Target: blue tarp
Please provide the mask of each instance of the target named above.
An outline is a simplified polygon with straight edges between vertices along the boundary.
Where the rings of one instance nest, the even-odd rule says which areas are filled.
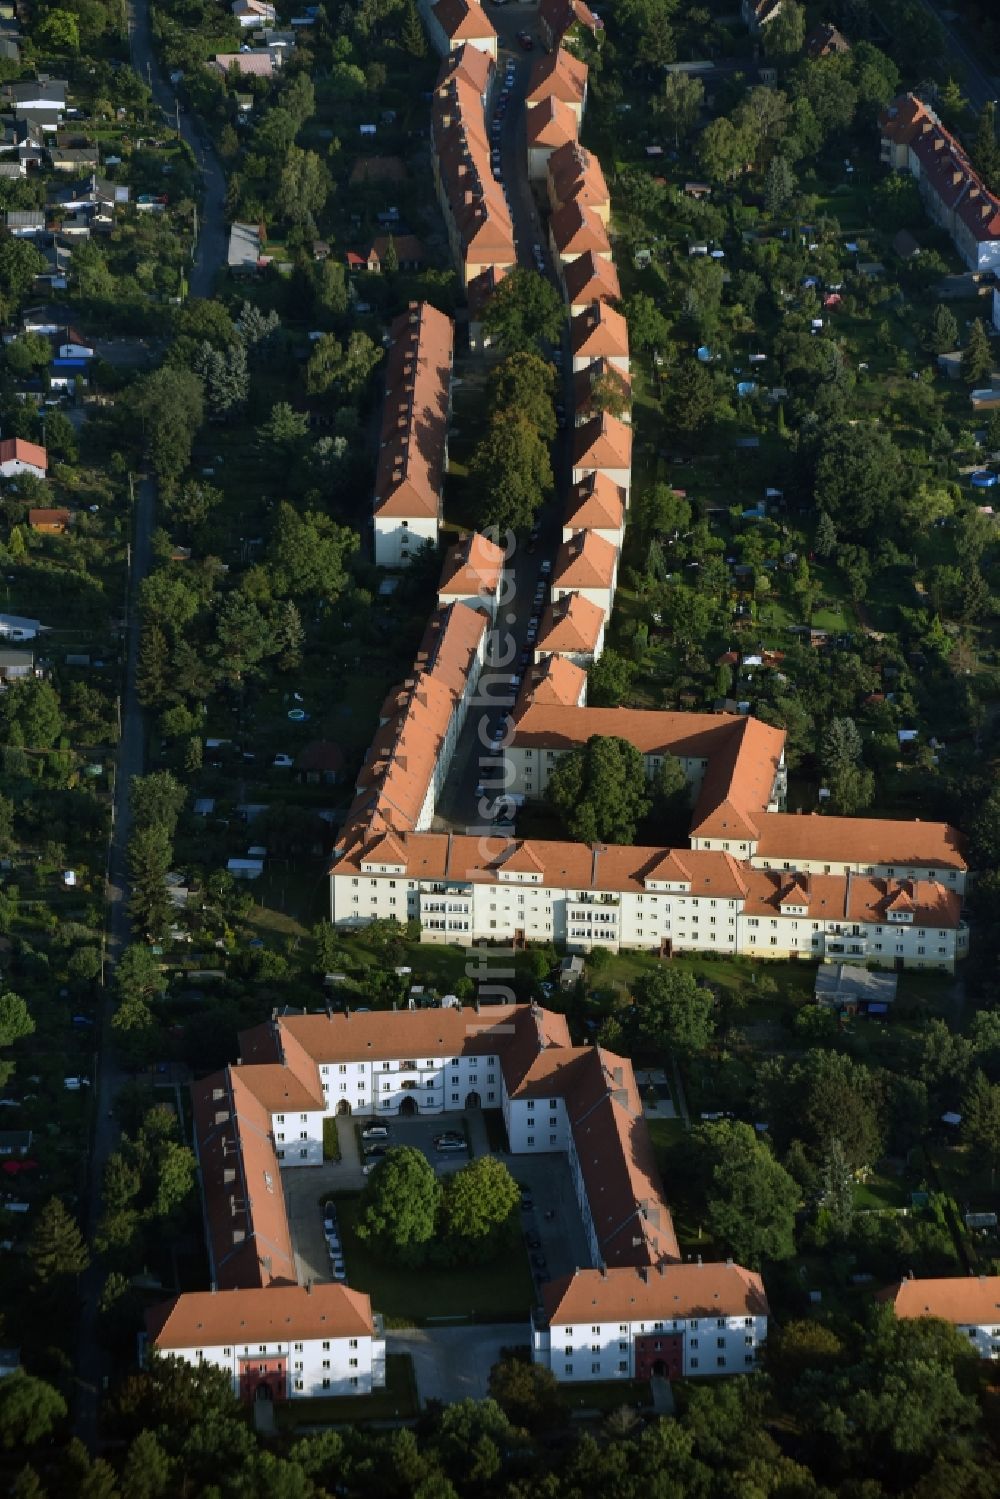
[[[1000,481],[1000,476],[989,471],[978,471],[971,475],[971,484],[975,487],[985,489],[995,487]]]

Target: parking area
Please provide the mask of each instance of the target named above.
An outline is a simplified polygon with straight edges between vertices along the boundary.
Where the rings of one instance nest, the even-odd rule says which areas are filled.
[[[390,1120],[354,1120],[353,1124],[361,1126],[362,1131],[371,1125],[382,1126],[388,1130],[388,1138],[361,1142],[362,1153],[370,1145],[383,1150],[395,1146],[405,1146],[421,1150],[440,1175],[458,1169],[474,1157],[489,1154],[489,1144],[482,1114],[474,1110],[467,1113],[449,1112],[422,1117],[414,1116],[395,1116]],[[449,1134],[462,1137],[468,1141],[469,1150],[441,1151],[434,1146],[434,1138]]]
[[[310,1282],[325,1282],[333,1279],[323,1228],[322,1200],[325,1193],[344,1189],[344,1179],[338,1174],[340,1167],[335,1163],[325,1163],[321,1166],[288,1169],[282,1172],[282,1181],[295,1260],[297,1278],[300,1285]],[[350,1280],[350,1269],[348,1265],[348,1284]]]
[[[506,1160],[509,1168],[522,1188],[521,1222],[528,1247],[536,1289],[546,1280],[573,1273],[576,1268],[592,1268],[593,1262],[567,1160],[562,1154],[509,1156]]]

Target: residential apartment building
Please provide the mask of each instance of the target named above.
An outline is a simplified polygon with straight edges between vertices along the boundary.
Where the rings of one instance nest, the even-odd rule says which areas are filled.
[[[456,602],[432,615],[410,676],[387,696],[380,712],[379,726],[356,781],[355,797],[347,817],[348,827],[359,821],[379,832],[428,828],[478,681],[488,640],[488,620],[481,611]]]
[[[570,341],[573,373],[580,373],[599,360],[603,360],[611,368],[628,378],[630,370],[628,331],[624,315],[604,301],[598,300],[572,318],[570,332]]]
[[[595,303],[618,302],[621,298],[621,289],[614,263],[596,255],[591,251],[579,257],[566,267],[564,278],[565,293],[571,317],[574,318]]]
[[[603,29],[603,21],[581,0],[541,0],[539,7],[539,23],[546,48],[563,50],[581,45],[586,39],[599,40]]]
[[[580,124],[586,104],[589,71],[586,65],[564,48],[558,47],[538,59],[532,69],[527,85],[525,101],[528,112],[551,97],[569,105]]]
[[[47,452],[44,447],[20,438],[9,438],[0,441],[0,478],[15,478],[22,474],[29,474],[44,480],[47,472]]]
[[[788,876],[753,870],[727,853],[650,847],[587,845],[556,841],[477,837],[429,833],[367,839],[361,831],[338,851],[331,873],[331,921],[346,929],[395,915],[420,921],[423,941],[469,945],[476,942],[564,944],[569,951],[637,949],[666,954],[701,951],[778,958],[865,960],[888,966],[952,971],[969,946],[959,895],[934,881],[900,881],[852,876]]]
[[[598,357],[573,376],[573,399],[574,425],[578,427],[587,425],[609,408],[625,425],[631,425],[632,382],[630,372],[624,372],[605,357]]]
[[[543,1289],[544,1311],[534,1328],[534,1356],[564,1380],[620,1376],[644,1378],[656,1372],[695,1374],[744,1371],[766,1336],[767,1307],[758,1279],[736,1266],[683,1266],[630,1061],[598,1046],[573,1047],[564,1018],[532,1004],[312,1015],[287,1012],[239,1037],[243,1061],[232,1073],[249,1079],[286,1067],[324,1098],[324,1114],[383,1118],[483,1107],[502,1109],[512,1154],[560,1153],[567,1156],[592,1265]],[[375,1383],[382,1359],[380,1332],[363,1297],[332,1303],[319,1327],[305,1296],[313,1293],[272,1290],[264,1294],[290,1300],[248,1304],[242,1338],[220,1321],[219,1299],[179,1298],[185,1316],[166,1308],[157,1314],[155,1345],[229,1368],[247,1397],[262,1380],[286,1389],[290,1397],[363,1380],[369,1354]],[[698,1360],[698,1318],[711,1335],[712,1357]],[[587,1335],[586,1350],[569,1324],[571,1320],[601,1328]],[[252,1320],[265,1314],[292,1320],[282,1337],[279,1324]],[[633,1310],[618,1312],[616,1295]],[[586,1296],[587,1318],[576,1312]]]
[[[550,1369],[561,1382],[645,1379],[655,1375],[671,1378],[748,1373],[756,1368],[760,1349],[766,1341],[769,1311],[761,1276],[729,1261],[709,1264],[664,1264],[654,1267],[583,1269],[552,1281],[542,1288],[541,1309],[533,1314],[532,1349],[534,1361]]]
[[[628,506],[631,486],[631,465],[633,436],[630,425],[606,411],[601,411],[574,430],[572,446],[572,482],[577,485],[592,474],[603,474],[612,480],[625,494]]]
[[[566,145],[576,142],[579,126],[578,117],[570,105],[551,95],[527,110],[526,124],[527,170],[530,181],[541,182],[546,180],[549,161],[553,152]]]
[[[578,202],[593,212],[607,228],[610,222],[610,196],[599,159],[579,144],[563,146],[549,158],[547,175],[549,204],[554,210],[569,202]]]
[[[444,561],[441,579],[438,586],[438,604],[443,606],[453,603],[461,603],[485,613],[491,622],[495,620],[504,590],[504,574],[505,552],[497,543],[476,532],[471,532],[449,550]]]
[[[550,601],[543,612],[534,649],[534,662],[539,663],[554,655],[563,657],[584,670],[588,669],[602,655],[607,621],[606,611],[578,593],[571,593],[556,601]]]
[[[246,1404],[262,1398],[276,1403],[303,1398],[368,1394],[385,1383],[385,1344],[380,1321],[373,1315],[369,1297],[342,1284],[314,1284],[184,1293],[150,1310],[146,1318],[147,1347],[159,1355],[175,1357],[191,1366],[212,1365],[231,1376],[233,1393]]]
[[[437,544],[442,516],[442,497],[447,458],[454,329],[451,319],[427,303],[412,303],[391,327],[373,507],[375,563],[380,566],[394,569],[408,564],[424,544]]]
[[[483,277],[513,268],[517,260],[510,209],[502,186],[492,175],[486,114],[495,84],[496,70],[492,56],[468,43],[445,58],[431,102],[431,144],[436,188],[448,232],[451,252],[464,288]]]
[[[607,475],[595,473],[572,487],[567,503],[562,532],[564,542],[580,532],[590,533],[609,543],[620,553],[624,535],[626,506],[624,493]]]
[[[432,44],[436,51],[444,57],[468,45],[496,61],[498,41],[496,30],[478,0],[432,0],[420,0],[419,7]]]
[[[556,555],[552,576],[552,599],[555,604],[572,594],[581,596],[603,610],[605,616],[610,616],[616,591],[619,552],[617,544],[588,529],[581,529],[563,541]]]
[[[898,1318],[936,1317],[951,1323],[962,1336],[967,1338],[979,1358],[994,1361],[1000,1360],[1000,1275],[971,1275],[966,1277],[942,1278],[915,1278],[910,1276],[880,1294],[879,1300],[891,1303]]]
[[[951,235],[957,250],[971,271],[981,271],[1000,268],[1000,199],[986,187],[960,143],[942,124],[934,110],[912,92],[898,97],[884,112],[880,121],[882,162],[898,171],[908,171],[917,183],[930,217]]]

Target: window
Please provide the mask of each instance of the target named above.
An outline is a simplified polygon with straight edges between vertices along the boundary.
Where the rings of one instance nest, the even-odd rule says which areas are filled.
[[[331,1388],[331,1382],[329,1378],[325,1377],[322,1381],[322,1388],[327,1389]]]
[[[717,1347],[723,1350],[726,1346],[726,1341],[724,1337],[718,1337],[717,1340]]]
[[[534,1136],[527,1136],[526,1140],[526,1144],[530,1147],[534,1145]]]
[[[356,1368],[359,1366],[359,1362],[357,1358],[352,1358],[348,1360],[350,1368]]]
[[[354,1349],[358,1349],[358,1339],[354,1338],[350,1338],[348,1344],[349,1348]],[[324,1347],[328,1347],[329,1345],[325,1343]]]
[[[294,1345],[294,1351],[299,1353],[303,1352],[303,1344],[300,1342],[296,1342]]]
[[[275,1117],[276,1122],[284,1123],[285,1117],[283,1113],[281,1114],[276,1114]]]
[[[693,1338],[689,1340],[689,1346],[694,1349],[698,1348],[699,1344],[697,1338]]]
[[[717,1318],[717,1327],[722,1328],[726,1327],[726,1318]]]
[[[564,1367],[564,1373],[568,1376],[572,1376],[573,1372],[573,1368],[572,1364],[567,1363]]]
[[[322,1368],[326,1369],[330,1369],[330,1360],[325,1358],[322,1362]]]
[[[717,1367],[725,1367],[726,1363],[726,1359],[724,1355],[717,1357]]]
[[[599,1362],[593,1362],[591,1366],[592,1373],[596,1374],[600,1373],[601,1367]]]
[[[691,1369],[695,1369],[699,1367],[699,1362],[697,1358],[691,1358],[689,1362],[689,1366]]]
[[[302,1391],[304,1387],[304,1383],[302,1379],[295,1379],[294,1384],[294,1388],[298,1391]]]
[[[628,1368],[627,1361],[623,1360],[619,1361],[618,1368],[619,1372],[626,1373]]]

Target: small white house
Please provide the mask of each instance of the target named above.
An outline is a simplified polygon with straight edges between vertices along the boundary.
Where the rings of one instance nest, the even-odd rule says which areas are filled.
[[[45,627],[37,620],[9,614],[0,614],[0,637],[16,641],[27,641],[35,638]]]

